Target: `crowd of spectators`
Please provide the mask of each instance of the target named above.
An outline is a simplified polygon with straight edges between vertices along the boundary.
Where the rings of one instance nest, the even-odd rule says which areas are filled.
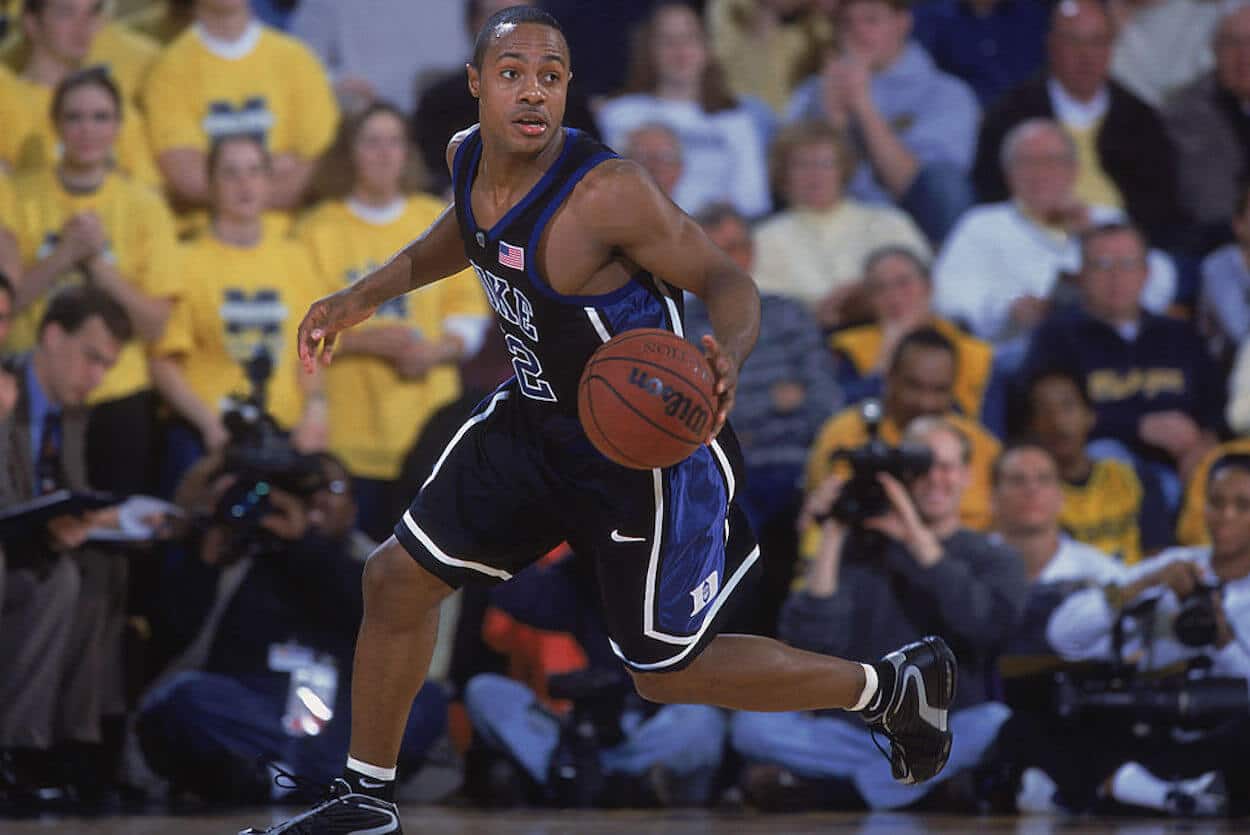
[[[763,546],[763,576],[737,626],[817,652],[864,659],[930,632],[945,636],[960,662],[951,765],[926,785],[896,785],[863,724],[848,714],[733,714],[707,706],[646,704],[629,689],[586,588],[594,572],[564,547],[501,588],[466,588],[447,604],[456,616],[411,714],[400,763],[414,785],[448,765],[463,795],[486,805],[701,805],[735,800],[769,810],[930,808],[1032,812],[1130,811],[1182,815],[1250,814],[1250,207],[1250,4],[1232,0],[647,0],[626,3],[535,0],[565,24],[575,71],[565,121],[637,161],[757,281],[763,302],[759,345],[742,370],[734,419],[748,470],[739,498]],[[439,216],[448,198],[447,140],[477,119],[462,67],[474,32],[509,0],[427,4],[396,0],[8,0],[0,15],[0,511],[62,491],[111,493],[53,518],[0,523],[0,815],[117,807],[142,801],[267,802],[302,793],[281,771],[326,781],[346,756],[352,651],[364,561],[426,477],[470,406],[512,369],[470,271],[391,303],[343,337],[333,365],[308,376],[296,366],[294,327],[309,303],[364,276]],[[926,467],[868,476],[840,454],[873,441],[925,452]],[[688,299],[688,335],[710,332],[705,310]],[[873,492],[873,512],[847,513],[855,490]]]

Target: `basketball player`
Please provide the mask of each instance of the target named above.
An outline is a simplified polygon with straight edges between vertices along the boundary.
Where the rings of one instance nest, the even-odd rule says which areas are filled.
[[[718,634],[732,598],[760,559],[758,546],[733,498],[742,476],[739,449],[726,423],[741,363],[758,337],[759,303],[753,281],[705,237],[698,225],[671,203],[641,168],[560,123],[571,73],[568,46],[555,19],[530,7],[511,7],[492,16],[478,35],[467,81],[480,106],[480,123],[453,138],[447,153],[456,198],[424,234],[380,269],[312,306],[300,327],[300,355],[307,368],[331,358],[337,333],[366,319],[384,301],[472,266],[500,320],[517,374],[484,402],[458,431],[390,538],[369,559],[364,578],[365,614],[358,639],[352,688],[352,741],[345,774],[317,807],[267,833],[400,832],[393,800],[396,758],[409,707],[426,674],[437,630],[439,602],[464,582],[503,582],[564,539],[594,564],[611,644],[645,698],[662,703],[703,703],[754,711],[841,708],[855,710],[892,742],[892,773],[904,783],[928,779],[943,767],[951,745],[946,716],[954,688],[954,657],[939,638],[927,638],[867,665],[806,652],[757,636]],[[682,298],[679,287],[704,299],[716,336],[704,338],[720,401],[710,441],[682,463],[664,470],[634,471],[611,463],[592,447],[577,421],[577,385],[583,365],[597,346],[629,328],[660,327],[682,334]]]

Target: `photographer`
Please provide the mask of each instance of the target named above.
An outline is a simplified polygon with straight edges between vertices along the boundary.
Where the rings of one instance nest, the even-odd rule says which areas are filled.
[[[155,686],[143,700],[136,730],[150,766],[174,785],[213,802],[260,802],[282,793],[260,761],[278,765],[320,786],[338,774],[348,749],[352,649],[362,613],[361,582],[365,558],[373,546],[353,531],[356,508],[345,467],[330,455],[303,457],[315,479],[290,485],[291,477],[274,478],[274,486],[245,471],[223,471],[219,459],[207,459],[189,473],[179,496],[194,516],[208,521],[190,540],[192,551],[166,577],[168,597],[181,619],[198,607],[199,634],[192,645],[208,648],[200,669],[178,673]],[[445,721],[445,699],[437,684],[424,687],[414,704],[402,758],[414,774]],[[244,565],[232,564],[243,553]]]
[[[1009,712],[1005,706],[989,701],[988,684],[995,655],[1007,641],[1026,599],[1026,580],[1020,559],[1009,550],[960,527],[960,499],[969,479],[969,447],[963,435],[943,418],[921,418],[909,425],[904,441],[926,445],[932,456],[931,467],[907,486],[884,472],[874,474],[888,500],[888,511],[849,526],[830,513],[845,486],[837,476],[830,477],[810,496],[803,521],[820,520],[823,538],[817,556],[807,564],[806,589],[792,594],[782,612],[781,637],[805,649],[848,657],[871,657],[929,633],[943,635],[959,659],[959,685],[950,717],[954,741],[948,765],[935,779],[920,785],[900,785],[892,781],[888,764],[872,754],[868,728],[848,715],[738,713],[731,722],[733,746],[749,761],[782,767],[768,780],[755,768],[747,787],[760,801],[775,788],[802,784],[805,778],[820,781],[821,800],[856,801],[875,809],[905,807],[923,798],[934,786],[978,764]]]

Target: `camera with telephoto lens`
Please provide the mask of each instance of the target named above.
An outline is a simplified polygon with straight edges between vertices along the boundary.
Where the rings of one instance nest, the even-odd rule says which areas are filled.
[[[828,513],[817,519],[832,518],[849,526],[859,526],[866,520],[889,513],[891,507],[890,501],[878,479],[878,474],[887,473],[905,484],[926,473],[932,465],[932,455],[927,446],[907,443],[891,446],[880,439],[878,431],[883,411],[878,400],[870,399],[864,402],[861,409],[869,440],[861,446],[833,451],[831,462],[845,461],[851,467],[851,474]]]
[[[217,502],[212,521],[229,527],[232,539],[229,547],[235,555],[253,555],[273,543],[273,538],[259,523],[271,510],[271,493],[275,488],[305,499],[326,485],[324,475],[318,457],[299,453],[265,408],[265,388],[273,368],[270,352],[261,345],[243,366],[251,388],[247,397],[232,397],[222,416],[230,438],[223,452],[222,474],[234,477],[234,481]]]
[[[1172,631],[1177,640],[1188,647],[1195,648],[1213,645],[1218,640],[1218,624],[1216,612],[1216,597],[1221,593],[1222,585],[1217,582],[1202,582],[1181,601],[1181,607],[1174,617],[1172,623]]]

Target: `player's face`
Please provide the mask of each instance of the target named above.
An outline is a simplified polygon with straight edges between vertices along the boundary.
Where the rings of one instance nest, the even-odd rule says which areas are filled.
[[[569,82],[571,78],[568,48],[559,32],[549,27],[536,24],[498,26],[484,57],[480,75],[474,67],[469,68],[470,91],[478,98],[482,129],[509,152],[531,154],[539,152],[555,139],[563,117]]]
[[[795,207],[814,210],[829,210],[841,201],[844,170],[835,145],[825,142],[798,145],[788,154],[785,171],[785,188],[788,199]]]
[[[87,167],[106,163],[110,157],[120,129],[120,116],[113,98],[105,89],[92,84],[78,87],[64,97],[57,120],[57,129],[63,146],[65,161],[73,166]]]
[[[1245,556],[1250,549],[1250,473],[1234,466],[1219,471],[1210,482],[1205,513],[1205,519],[1212,541],[1213,561],[1218,563],[1222,559],[1234,559]]]
[[[917,511],[927,523],[936,525],[947,522],[958,517],[961,498],[969,478],[968,467],[963,460],[963,449],[961,440],[948,431],[932,431],[926,441],[933,457],[932,465],[928,472],[914,481],[910,489]]]
[[[860,0],[845,7],[840,16],[843,29],[843,44],[851,51],[865,60],[873,71],[879,71],[891,65],[903,50],[911,31],[912,19],[910,12],[897,10],[883,0],[876,2]]]
[[[704,31],[699,18],[691,8],[675,5],[666,7],[659,12],[653,24],[652,53],[656,76],[662,84],[666,83],[688,87],[699,83],[707,67],[708,55]]]
[[[1049,377],[1041,380],[1032,387],[1031,396],[1032,418],[1030,428],[1041,444],[1060,461],[1072,461],[1080,455],[1096,419],[1094,414],[1081,397],[1074,381],[1061,377]]]
[[[1250,7],[1243,7],[1223,21],[1215,40],[1215,51],[1218,77],[1222,85],[1243,101],[1250,100]]]
[[[1110,321],[1125,321],[1137,318],[1140,305],[1140,297],[1148,276],[1147,257],[1139,239],[1129,231],[1098,236],[1087,244],[1081,279],[1082,292],[1086,308],[1092,315]]]
[[[753,267],[754,251],[753,242],[749,228],[741,221],[732,217],[726,219],[716,226],[705,230],[712,242],[724,251],[744,271],[749,273]]]
[[[892,255],[877,260],[865,277],[870,304],[879,323],[902,321],[917,322],[929,314],[931,291],[929,282],[911,261],[905,257]]]
[[[1012,196],[1034,215],[1043,218],[1066,208],[1071,202],[1077,175],[1077,164],[1065,139],[1056,130],[1039,128],[1024,135],[1016,145],[1007,169],[1007,178]]]
[[[1114,36],[1106,12],[1089,0],[1063,0],[1056,13],[1048,42],[1049,68],[1051,73],[1069,93],[1082,100],[1087,100],[1095,95],[1108,78]]]
[[[995,521],[999,530],[1008,533],[1042,532],[1055,525],[1062,509],[1063,497],[1057,468],[1052,458],[1040,448],[1023,447],[1008,452],[1000,465],[998,478],[993,497]]]
[[[75,66],[86,60],[93,40],[104,22],[103,0],[49,0],[39,15],[26,15],[24,19],[27,36],[36,47],[47,50],[59,60]]]
[[[955,372],[953,357],[947,350],[912,345],[905,353],[887,379],[885,394],[885,410],[897,426],[904,427],[917,417],[944,415],[952,409]]]
[[[394,114],[383,111],[370,116],[360,128],[353,146],[353,159],[356,188],[382,194],[397,192],[407,159],[407,144],[404,124]]]
[[[55,323],[47,325],[40,339],[41,352],[49,372],[47,382],[51,394],[63,408],[82,405],[93,390],[98,387],[107,372],[115,364],[122,345],[113,338],[100,316],[89,317],[74,333],[67,332]]]
[[[222,148],[215,170],[210,172],[214,215],[237,222],[246,222],[259,220],[268,203],[270,194],[271,176],[267,160],[259,147],[251,141],[232,141]]]

